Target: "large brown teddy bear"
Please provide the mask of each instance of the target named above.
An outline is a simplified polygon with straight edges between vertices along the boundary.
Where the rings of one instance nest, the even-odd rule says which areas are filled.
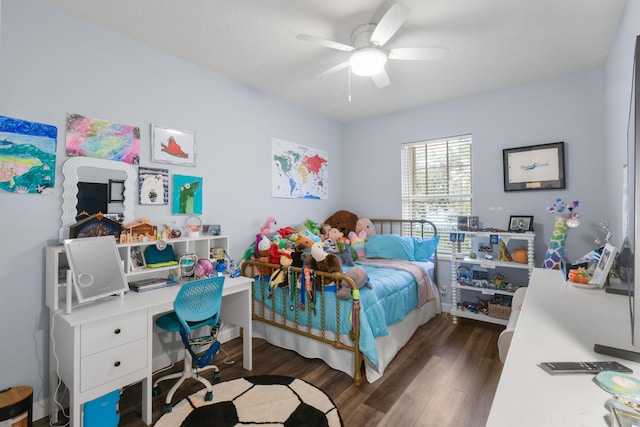
[[[349,211],[343,210],[339,210],[332,215],[324,221],[324,224],[336,228],[342,232],[344,236],[347,236],[350,231],[355,231],[358,219],[357,215]]]

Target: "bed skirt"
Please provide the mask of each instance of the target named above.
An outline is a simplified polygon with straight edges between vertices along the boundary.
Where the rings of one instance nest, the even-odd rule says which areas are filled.
[[[330,345],[300,335],[293,332],[270,325],[259,320],[253,320],[253,337],[261,338],[276,346],[294,351],[306,358],[319,358],[332,368],[343,372],[354,378],[355,356],[353,352],[337,349]],[[424,324],[441,311],[439,301],[434,299],[423,306],[412,310],[402,321],[389,326],[389,336],[376,337],[375,341],[378,352],[379,364],[377,368],[364,357],[366,380],[371,383],[381,378],[386,368],[398,352],[409,340],[413,335],[417,328]]]

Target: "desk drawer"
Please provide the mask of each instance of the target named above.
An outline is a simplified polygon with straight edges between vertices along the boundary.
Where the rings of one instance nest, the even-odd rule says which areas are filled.
[[[98,386],[117,379],[146,367],[148,358],[147,351],[147,339],[140,340],[81,358],[80,375],[80,391],[84,392]]]
[[[80,337],[81,344],[80,353],[82,357],[131,342],[147,337],[147,314],[144,310],[112,318],[102,320],[85,324],[81,326]]]

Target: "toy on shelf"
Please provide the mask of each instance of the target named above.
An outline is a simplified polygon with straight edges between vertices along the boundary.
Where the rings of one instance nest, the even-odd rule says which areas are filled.
[[[196,279],[210,277],[213,270],[213,266],[211,262],[207,259],[202,258],[197,260],[195,268],[194,273]]]
[[[199,237],[202,224],[201,219],[197,216],[193,215],[189,215],[185,220],[185,226],[187,233],[187,237]]]
[[[498,260],[501,261],[512,261],[512,258],[507,249],[506,246],[505,242],[501,239],[499,241]]]
[[[151,224],[149,218],[142,218],[141,220],[122,225],[122,232],[120,236],[120,243],[129,243],[143,241],[152,241],[157,239],[157,227]]]
[[[575,210],[580,203],[574,200],[570,205],[558,197],[555,204],[546,209],[555,215],[555,220],[553,232],[547,251],[544,257],[543,268],[550,269],[555,269],[562,270],[566,275],[566,263],[564,249],[568,228],[574,228],[580,226],[580,219],[579,215]]]
[[[588,284],[590,277],[590,275],[588,274],[586,269],[582,267],[579,268],[570,270],[568,275],[569,281],[576,283],[584,284]]]

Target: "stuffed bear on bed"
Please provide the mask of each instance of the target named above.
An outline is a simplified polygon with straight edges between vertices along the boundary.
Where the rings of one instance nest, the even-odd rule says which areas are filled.
[[[336,228],[346,237],[350,231],[355,231],[358,219],[357,215],[349,211],[345,210],[339,210],[332,215],[324,221],[324,224]]]

